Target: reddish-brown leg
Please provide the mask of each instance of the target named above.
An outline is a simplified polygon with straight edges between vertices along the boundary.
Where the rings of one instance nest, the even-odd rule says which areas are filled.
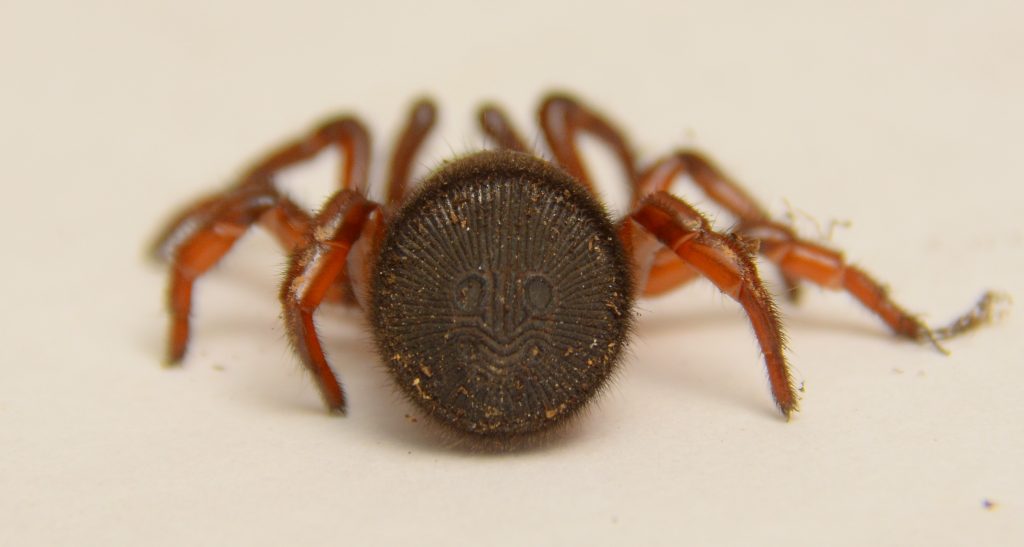
[[[705,156],[695,151],[681,150],[656,162],[643,171],[635,187],[634,200],[638,200],[648,194],[658,191],[668,191],[671,185],[677,177],[688,175],[712,201],[726,209],[741,221],[737,231],[746,238],[742,231],[744,226],[770,220],[767,212],[759,205],[757,201]],[[782,278],[786,288],[784,295],[789,301],[796,301],[799,297],[799,286],[797,281],[783,271]],[[669,262],[671,257],[666,257],[665,261]]]
[[[192,287],[195,280],[218,262],[258,219],[276,206],[281,198],[269,183],[264,185],[252,185],[234,190],[222,195],[216,207],[209,206],[202,223],[191,226],[186,238],[176,245],[173,257],[169,293],[169,301],[171,317],[171,333],[169,342],[168,357],[170,363],[178,363],[184,355],[188,345]]]
[[[687,175],[694,181],[709,198],[726,209],[742,221],[749,222],[768,219],[768,215],[752,196],[748,194],[705,156],[695,151],[682,150],[660,160],[644,170],[636,186],[637,199],[658,191],[667,191],[677,177]]]
[[[740,303],[749,317],[764,357],[773,396],[780,410],[787,418],[797,409],[798,401],[784,353],[784,337],[773,299],[760,280],[753,257],[752,249],[733,234],[724,235],[714,232],[707,221],[689,205],[664,191],[658,191],[647,196],[624,222],[621,230],[627,247],[633,255],[634,264],[641,269],[658,249],[653,240],[670,249],[690,268],[711,281],[723,292]],[[634,223],[640,228],[633,228],[630,223]]]
[[[389,205],[400,204],[405,195],[409,181],[413,162],[426,137],[436,121],[436,108],[432,102],[427,99],[421,99],[414,104],[409,114],[406,125],[397,141],[397,145],[392,155],[389,170],[387,195],[385,203]]]
[[[637,173],[633,154],[621,131],[595,112],[585,107],[570,96],[562,94],[554,94],[547,97],[542,103],[539,114],[539,120],[547,142],[558,164],[593,192],[595,187],[583,164],[576,140],[577,134],[581,132],[592,135],[610,147],[619,160],[631,185],[637,180]]]
[[[575,140],[576,132],[581,131],[592,134],[612,148],[629,180],[632,194],[630,207],[634,209],[644,196],[658,190],[667,190],[676,177],[689,174],[712,200],[722,205],[742,220],[759,220],[767,216],[757,202],[703,156],[695,152],[683,151],[662,160],[641,173],[637,172],[630,146],[623,133],[602,116],[569,96],[553,95],[543,102],[540,115],[542,127],[553,153],[560,164],[568,171],[593,189],[592,185],[584,167]],[[670,289],[680,281],[695,276],[690,269],[668,250],[661,250],[652,271],[651,284],[647,286],[644,295],[655,295]],[[798,285],[787,276],[783,275],[786,298],[796,300],[799,294]]]
[[[514,127],[510,120],[500,108],[495,105],[488,104],[481,107],[478,113],[478,119],[484,133],[496,143],[500,148],[519,152],[528,153],[529,149]]]
[[[312,219],[293,202],[275,190],[271,177],[282,169],[310,158],[332,144],[339,146],[344,156],[344,168],[339,176],[342,188],[361,189],[365,187],[369,157],[369,136],[359,121],[348,117],[327,121],[305,138],[289,143],[270,154],[250,168],[237,184],[222,193],[200,200],[176,216],[157,241],[154,253],[172,261],[170,291],[171,333],[168,352],[169,363],[178,363],[186,352],[190,333],[189,320],[192,290],[195,280],[215,265],[254,223],[259,222],[275,236],[288,252],[305,241]]]
[[[648,271],[646,283],[642,288],[642,295],[648,297],[664,294],[700,277],[700,273],[678,257],[675,253],[668,249],[663,248],[654,253],[653,260]],[[669,254],[664,253],[668,250]]]
[[[247,170],[235,185],[226,191],[203,198],[183,210],[171,220],[161,233],[153,247],[153,255],[166,260],[174,256],[176,247],[189,238],[198,227],[208,224],[222,203],[232,198],[233,193],[244,187],[265,185],[281,170],[311,158],[329,146],[336,145],[342,151],[343,167],[338,175],[340,188],[350,188],[361,192],[365,191],[369,162],[370,147],[369,136],[361,122],[351,116],[326,121],[305,137],[288,143],[270,153]],[[278,195],[280,209],[261,221],[288,251],[300,241],[310,221],[309,216],[284,196]]]
[[[645,195],[661,190],[667,191],[676,177],[689,174],[708,196],[743,221],[767,220],[767,215],[760,205],[707,158],[698,152],[683,150],[659,161],[641,173],[637,172],[630,146],[623,133],[604,117],[569,96],[556,94],[548,97],[543,103],[540,110],[541,124],[547,139],[558,162],[572,174],[589,184],[589,179],[583,167],[575,140],[576,133],[580,131],[594,135],[611,147],[617,156],[631,184],[632,198],[631,207],[635,207]],[[485,109],[481,117],[487,132],[490,125],[499,128],[496,133],[508,125],[500,113]],[[483,120],[484,112],[491,116]]]
[[[917,318],[904,310],[890,298],[885,288],[864,271],[847,263],[841,253],[797,237],[789,227],[765,219],[764,221],[744,223],[739,229],[743,236],[759,242],[761,253],[778,265],[787,276],[795,280],[806,280],[828,289],[846,291],[883,320],[895,334],[918,341],[933,343],[940,351],[944,351],[936,342],[970,330],[991,321],[995,304],[1003,298],[995,293],[986,293],[972,309],[952,322],[949,326],[932,330]]]
[[[154,241],[150,249],[150,256],[159,261],[171,261],[178,247],[194,233],[197,228],[208,223],[217,210],[225,200],[225,196],[231,190],[205,196],[191,203],[176,214],[164,227]]]
[[[667,191],[676,177],[689,174],[708,196],[743,221],[767,220],[767,214],[753,198],[727,176],[705,156],[695,151],[683,150],[659,161],[641,173],[637,172],[630,145],[620,130],[602,116],[569,96],[556,94],[548,97],[543,103],[540,110],[541,125],[557,161],[573,175],[589,184],[589,179],[583,167],[575,140],[576,132],[590,133],[609,145],[617,156],[631,184],[633,208],[645,195],[661,190]],[[493,116],[493,125],[500,127],[507,124],[502,122],[502,116],[487,112]]]
[[[312,158],[329,146],[337,146],[342,152],[342,168],[339,172],[339,188],[365,193],[367,184],[371,150],[369,134],[362,122],[353,117],[347,116],[329,120],[323,123],[306,136],[298,140],[288,143],[269,154],[252,167],[245,178],[261,175],[273,175],[281,170]]]
[[[314,322],[314,313],[338,279],[347,275],[350,250],[360,236],[371,214],[380,209],[379,205],[364,198],[354,191],[342,190],[332,198],[315,219],[311,239],[292,254],[286,278],[282,285],[280,295],[289,339],[303,363],[314,375],[325,403],[331,411],[345,412],[345,399],[343,390],[325,356]]]

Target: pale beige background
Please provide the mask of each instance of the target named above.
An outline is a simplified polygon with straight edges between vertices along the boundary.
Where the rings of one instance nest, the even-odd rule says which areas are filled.
[[[253,235],[198,289],[194,347],[183,370],[162,369],[164,270],[142,261],[143,249],[169,211],[200,193],[224,184],[254,155],[334,111],[361,112],[385,148],[412,96],[426,92],[440,100],[444,117],[421,167],[483,144],[470,119],[480,99],[501,99],[533,137],[532,112],[541,93],[552,86],[575,90],[627,127],[645,159],[685,144],[708,149],[778,215],[795,208],[821,221],[852,220],[832,241],[891,285],[904,305],[940,322],[969,306],[984,287],[1004,289],[1021,302],[1024,111],[1024,13],[1019,2],[632,2],[629,8],[595,2],[433,2],[364,2],[0,2],[0,145],[4,186],[0,394],[0,545],[296,544],[1020,545],[1024,534],[1024,349],[1019,308],[998,326],[951,343],[952,357],[896,340],[845,296],[810,289],[802,307],[785,306],[796,374],[806,385],[802,412],[788,425],[773,412],[757,350],[737,306],[702,283],[662,301],[645,301],[635,343],[615,384],[570,435],[540,450],[497,457],[445,449],[391,390],[356,317],[331,308],[320,315],[331,355],[352,397],[348,418],[324,415],[314,388],[285,346],[274,295],[283,260],[266,234]],[[325,191],[333,165],[325,161],[289,177]],[[679,191],[704,207],[707,201],[683,186]],[[800,230],[813,238],[814,223],[803,219]]]

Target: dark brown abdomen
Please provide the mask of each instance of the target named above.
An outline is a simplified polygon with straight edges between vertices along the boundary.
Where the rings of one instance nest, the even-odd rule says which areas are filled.
[[[461,432],[498,438],[510,438],[542,431],[575,414],[604,385],[620,357],[632,318],[632,290],[627,260],[606,212],[582,186],[556,167],[534,157],[510,152],[483,152],[452,162],[439,169],[391,220],[380,251],[371,288],[371,320],[378,349],[400,388],[429,416]]]

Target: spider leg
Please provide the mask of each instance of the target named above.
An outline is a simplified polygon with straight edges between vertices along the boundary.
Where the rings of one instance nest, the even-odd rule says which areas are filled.
[[[576,140],[577,133],[582,132],[590,134],[602,141],[611,148],[619,160],[635,193],[635,183],[638,178],[633,154],[622,132],[597,113],[587,108],[570,96],[556,93],[550,95],[543,101],[539,111],[540,125],[553,155],[559,165],[593,192],[595,187],[583,164]]]
[[[630,207],[635,208],[642,198],[653,191],[667,190],[674,178],[688,172],[712,200],[724,206],[741,219],[759,220],[766,215],[756,201],[703,156],[692,151],[683,151],[660,161],[642,173],[638,173],[630,147],[622,132],[599,114],[567,95],[553,94],[543,102],[540,114],[541,124],[552,152],[560,165],[593,190],[593,185],[583,165],[575,141],[575,134],[579,131],[591,133],[613,149],[630,181],[632,194]],[[658,260],[664,267],[658,267],[659,275],[652,275],[652,280],[668,280],[692,275],[684,273],[689,269],[668,250],[663,250]],[[783,275],[787,298],[795,302],[799,295],[799,287],[790,277]],[[656,283],[648,286],[645,295],[659,294],[661,284]],[[676,286],[674,281],[667,286]]]
[[[693,150],[681,150],[656,162],[644,170],[637,182],[634,199],[638,200],[648,194],[659,191],[668,191],[675,178],[687,174],[705,194],[715,203],[723,207],[741,221],[737,232],[746,237],[742,229],[751,224],[770,220],[769,216],[759,203],[704,155]],[[795,302],[799,297],[799,286],[797,280],[783,270],[782,277],[786,289],[784,294],[788,300]]]
[[[150,247],[149,252],[150,257],[156,261],[165,262],[172,260],[178,247],[193,234],[198,227],[206,224],[225,200],[225,196],[229,191],[225,191],[214,194],[204,196],[183,208],[166,224]]]
[[[347,278],[350,251],[361,235],[372,213],[379,210],[380,206],[352,190],[343,190],[334,195],[314,220],[311,239],[293,252],[280,295],[289,339],[305,367],[313,373],[325,403],[331,411],[345,412],[344,393],[325,356],[314,322],[314,313],[339,279]]]
[[[763,255],[778,265],[787,276],[795,280],[806,280],[828,289],[845,291],[853,296],[865,307],[881,318],[895,334],[920,342],[931,342],[939,351],[946,352],[937,342],[971,330],[992,321],[996,305],[1005,297],[993,292],[986,292],[973,308],[944,327],[932,330],[915,316],[907,312],[890,297],[884,286],[863,270],[846,262],[842,253],[799,238],[786,226],[767,220],[744,223],[740,230],[743,236],[757,241]]]
[[[720,234],[713,231],[707,220],[688,204],[664,191],[657,191],[645,197],[622,225],[622,238],[633,256],[636,267],[643,269],[661,246],[669,248],[694,272],[710,280],[724,293],[736,300],[744,309],[750,320],[765,360],[772,393],[777,406],[787,418],[797,409],[798,401],[784,353],[784,337],[773,299],[760,280],[753,257],[752,249],[735,234]]]
[[[362,122],[350,115],[327,120],[305,137],[286,144],[256,163],[249,171],[247,178],[257,175],[273,175],[283,169],[310,159],[329,146],[337,146],[342,150],[343,168],[339,172],[339,188],[365,193],[367,182],[370,159],[370,139],[369,134]]]
[[[172,262],[170,292],[171,333],[168,354],[169,363],[179,363],[186,353],[190,332],[189,319],[194,281],[219,262],[235,243],[257,221],[269,230],[287,251],[297,247],[306,240],[311,218],[298,206],[275,189],[271,178],[280,170],[310,158],[331,145],[337,145],[344,152],[344,168],[340,175],[340,186],[360,191],[365,187],[369,160],[369,137],[363,125],[353,117],[344,117],[328,120],[304,138],[285,144],[253,165],[235,185],[223,192],[201,199],[178,214],[161,234],[154,247],[153,253]],[[336,289],[331,297],[341,298]]]
[[[715,202],[743,221],[768,220],[768,215],[752,196],[725,174],[705,156],[695,151],[681,150],[663,158],[644,170],[637,184],[637,193],[639,198],[658,191],[668,191],[671,184],[679,176],[688,174],[707,196]]]
[[[478,111],[478,119],[483,132],[497,144],[499,148],[519,152],[528,153],[529,149],[504,112],[497,105],[486,104]]]
[[[343,168],[338,175],[340,188],[351,188],[361,192],[365,191],[369,162],[370,146],[369,135],[362,123],[353,117],[341,117],[327,121],[302,138],[289,142],[268,154],[249,168],[236,184],[227,190],[201,199],[179,212],[160,234],[152,248],[151,254],[157,258],[168,260],[173,256],[178,245],[189,238],[198,228],[207,224],[223,203],[230,200],[241,188],[263,185],[281,170],[309,159],[331,145],[337,145],[343,153]],[[309,216],[299,207],[283,195],[278,195],[279,206],[275,213],[262,220],[262,224],[275,236],[285,249],[290,250],[301,241],[310,221]]]
[[[647,282],[641,285],[641,295],[646,296],[656,296],[666,293],[700,277],[700,273],[677,256],[673,251],[662,246],[650,254],[650,265],[645,269]]]
[[[172,262],[181,245],[195,236],[196,232],[216,220],[216,216],[245,190],[240,186],[235,186],[225,191],[203,197],[184,208],[168,223],[150,248],[151,257],[162,262]],[[308,215],[286,197],[278,194],[276,198],[280,207],[273,213],[261,219],[261,224],[270,231],[284,248],[290,250],[301,239],[310,220]],[[249,186],[255,185],[251,180]]]
[[[200,222],[190,226],[187,237],[175,245],[173,252],[169,293],[169,305],[171,317],[171,332],[168,357],[170,363],[177,363],[182,359],[186,351],[189,338],[189,318],[191,309],[192,291],[195,280],[219,262],[245,232],[264,215],[281,205],[281,198],[268,182],[263,185],[251,185],[236,189],[221,196],[215,205],[205,205],[204,215]]]
[[[429,99],[421,99],[414,104],[408,116],[407,122],[398,140],[390,162],[386,203],[391,206],[400,203],[404,197],[407,189],[413,161],[434,124],[436,120],[437,109]]]

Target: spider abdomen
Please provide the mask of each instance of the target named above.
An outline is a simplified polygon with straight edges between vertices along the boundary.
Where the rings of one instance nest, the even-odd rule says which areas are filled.
[[[382,243],[371,286],[371,320],[378,349],[400,388],[428,415],[457,430],[481,436],[512,437],[545,430],[578,412],[606,381],[618,362],[632,317],[632,287],[627,259],[608,216],[591,195],[565,172],[531,156],[508,152],[483,152],[449,163],[433,174],[392,219]]]

